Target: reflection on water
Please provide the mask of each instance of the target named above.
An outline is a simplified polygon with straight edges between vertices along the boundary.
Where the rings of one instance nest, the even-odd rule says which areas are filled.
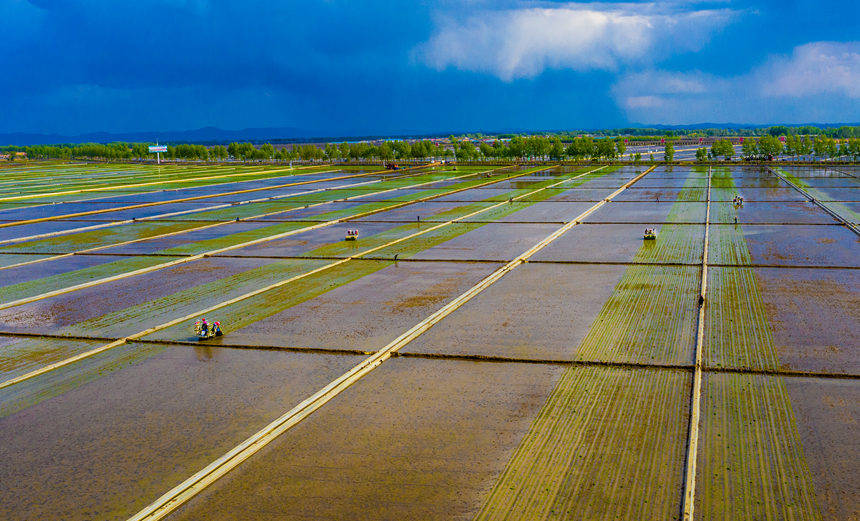
[[[194,350],[198,361],[204,362],[209,361],[213,359],[213,351],[211,347],[207,345],[202,345],[198,346],[194,346]]]

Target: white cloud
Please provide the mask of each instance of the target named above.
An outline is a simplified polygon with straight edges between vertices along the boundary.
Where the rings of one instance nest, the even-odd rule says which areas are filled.
[[[765,93],[776,96],[795,97],[819,94],[837,94],[860,99],[860,42],[814,42],[795,48],[791,56],[786,58],[778,58],[768,65],[758,74]]]
[[[613,95],[631,121],[646,123],[666,123],[685,124],[703,122],[725,122],[748,123],[834,121],[847,122],[860,120],[860,42],[813,42],[795,48],[790,55],[776,57],[745,74],[724,78],[697,71],[680,72],[660,71],[645,71],[622,76],[612,88]]]
[[[664,9],[654,4],[587,4],[569,3],[554,7],[534,7],[497,10],[478,10],[464,19],[442,18],[431,38],[416,49],[418,57],[427,64],[439,70],[449,67],[492,74],[506,81],[537,76],[546,69],[601,70],[615,70],[623,65],[649,63],[669,54],[700,49],[715,31],[726,25],[738,13],[730,9],[706,10],[682,10]]]

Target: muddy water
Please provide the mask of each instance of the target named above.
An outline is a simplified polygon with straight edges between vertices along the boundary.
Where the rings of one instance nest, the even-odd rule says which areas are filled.
[[[59,330],[77,334],[102,336],[109,335],[130,334],[165,321],[167,314],[184,310],[202,309],[219,301],[266,284],[266,279],[261,272],[255,280],[233,283],[211,295],[201,290],[196,298],[179,292],[212,283],[239,274],[283,261],[251,259],[219,259],[209,258],[80,290],[0,311],[0,331],[55,333]],[[130,317],[122,317],[122,311],[128,309],[130,314],[138,306],[142,311],[148,303],[173,296],[184,296],[176,302],[163,302],[161,308],[149,309],[150,315],[138,315],[135,311]],[[109,324],[83,324],[81,323],[110,313],[116,313],[115,319]],[[308,263],[312,266],[320,265],[319,261],[294,261],[298,270]]]
[[[502,191],[492,188],[485,187],[481,188],[476,188],[452,194],[447,195],[434,199],[434,201],[442,202],[449,201],[475,201],[473,202],[492,200],[499,200],[499,198],[507,199]]]
[[[788,166],[783,168],[798,177],[805,178],[839,178],[852,177],[848,174],[852,171],[852,166],[841,166],[836,169],[817,167],[800,167]],[[855,176],[856,174],[856,170],[854,170]]]
[[[860,188],[860,180],[852,177],[801,177],[802,182],[810,187],[819,189],[823,188],[846,189],[850,190]]]
[[[116,203],[73,203],[51,204],[55,201],[40,202],[27,200],[27,203],[34,206],[20,208],[3,212],[2,218],[8,220],[21,220],[50,217],[94,210],[113,208],[123,205]],[[26,234],[39,233],[35,231],[31,230]]]
[[[587,201],[593,203],[601,200],[614,191],[612,188],[597,188],[593,189],[583,188],[576,188],[564,189],[555,188],[544,191],[548,194],[553,194],[545,200],[549,202],[554,202],[558,201],[563,202]],[[525,201],[531,200],[527,197],[520,200]]]
[[[305,186],[264,190],[243,194],[225,195],[219,196],[215,194],[233,191],[228,187],[212,187],[200,187],[177,190],[146,192],[136,192],[116,191],[97,200],[101,202],[116,202],[126,204],[153,202],[159,202],[203,195],[214,195],[214,197],[196,201],[197,204],[206,205],[223,202],[232,202],[251,198],[264,197],[275,195],[303,192],[312,189]],[[241,187],[233,187],[233,189],[241,189]]]
[[[860,201],[860,188],[844,188],[822,187],[817,187],[812,195],[820,200],[847,201],[856,202]]]
[[[0,482],[0,518],[11,520],[54,519],[125,519],[357,363],[358,357],[210,348],[175,347],[162,349],[158,354],[77,387],[0,419]]]
[[[706,207],[705,203],[693,202],[685,202],[665,201],[661,200],[659,203],[655,201],[645,202],[609,202],[587,217],[586,221],[595,223],[606,222],[624,222],[654,224],[665,222],[671,210],[678,215],[672,220],[680,222],[704,223]]]
[[[357,273],[360,278],[278,312],[275,304],[264,310],[254,302],[246,304],[252,307],[243,312],[246,302],[224,310],[221,314],[226,317],[239,313],[260,315],[253,323],[237,330],[232,330],[219,340],[222,345],[304,346],[337,349],[359,349],[369,351],[379,349],[463,292],[500,266],[493,263],[472,264],[404,262],[392,265],[375,261],[353,261],[352,265],[360,271],[364,265],[383,268],[370,274]],[[147,337],[153,339],[171,339],[177,331],[170,329]],[[283,306],[290,303],[285,299],[279,299]]]
[[[25,254],[4,254],[0,256],[0,267],[10,266],[16,264],[49,257],[49,255]]]
[[[572,360],[574,351],[587,332],[604,302],[612,293],[625,268],[621,266],[565,266],[541,264],[527,264],[510,273],[406,346],[405,351],[425,353],[436,353],[562,360]]]
[[[674,520],[680,508],[682,476],[690,379],[687,372],[609,367],[574,367],[567,369],[535,420],[476,518],[480,521],[534,519],[609,520]]]
[[[736,262],[730,252],[721,250],[718,238],[722,234],[736,233],[739,229],[749,249],[753,263],[758,264],[823,266],[821,265],[853,267],[860,266],[860,238],[845,227],[836,225],[828,226],[782,225],[743,225],[730,231],[722,229],[725,225],[711,227],[712,238],[709,253],[711,263],[731,263]]]
[[[441,244],[434,246],[415,255],[417,259],[495,260],[509,261],[527,250],[559,228],[560,224],[528,224],[506,223],[488,223],[476,229],[455,237]]]
[[[610,192],[618,188],[630,180],[634,176],[614,176],[610,175],[603,176],[588,180],[578,185],[581,189],[609,189]]]
[[[25,224],[0,228],[0,241],[29,237],[42,234],[69,230],[96,225],[102,224],[106,221],[96,220],[76,221],[49,221],[30,224]]]
[[[634,185],[615,197],[614,201],[622,202],[629,201],[676,201],[682,193],[680,188],[638,188]],[[688,197],[681,200],[690,200]],[[700,199],[694,199],[697,201]]]
[[[591,202],[570,202],[555,201],[549,202],[523,203],[523,207],[510,214],[494,220],[501,222],[542,222],[565,223],[574,219],[583,212],[591,207],[595,204]],[[479,220],[486,219],[485,215],[479,215],[467,220]]]
[[[758,268],[754,270],[771,328],[780,363],[786,368],[800,370],[855,374],[860,374],[860,345],[857,341],[857,326],[860,322],[860,308],[857,304],[860,293],[860,273],[856,270],[833,270]]]
[[[432,201],[411,204],[402,207],[384,211],[357,219],[353,222],[373,221],[404,222],[433,221],[448,220],[489,206],[494,203],[483,202],[477,203],[467,201],[468,197],[464,196],[464,199],[454,200],[446,202]]]
[[[95,340],[71,340],[55,338],[36,338],[6,336],[0,339],[0,381],[4,381],[30,372],[47,365],[96,348],[105,344],[107,342]],[[11,396],[15,396],[19,388],[9,390],[3,396],[2,401],[8,401]],[[4,407],[0,407],[0,416],[4,415],[3,411]]]
[[[83,255],[79,256],[67,257],[19,267],[13,267],[0,271],[0,285],[6,286],[33,281],[37,281],[44,278],[111,263],[123,259],[120,257],[105,255]],[[50,287],[46,284],[44,289],[34,288],[31,294],[37,294],[57,288]],[[156,264],[174,259],[170,257],[152,258],[152,264]],[[13,300],[13,298],[6,298],[0,289],[0,298],[4,301]],[[78,283],[88,281],[81,279]]]
[[[800,437],[811,472],[817,500],[824,519],[860,519],[860,475],[857,471],[857,463],[860,459],[860,443],[857,436],[857,425],[860,420],[860,387],[856,380],[843,380],[800,378],[784,378],[784,383],[791,400]]]
[[[308,195],[296,197],[295,201],[318,201],[322,199],[327,199],[331,200],[352,197],[361,196],[359,200],[364,202],[379,201],[394,201],[408,199],[412,199],[446,192],[452,189],[447,186],[437,186],[435,182],[433,185],[429,185],[412,188],[402,188],[389,191],[381,187],[370,190],[369,187],[360,187]],[[455,184],[457,182],[450,182],[446,185]]]
[[[744,202],[743,206],[737,209],[738,222],[742,224],[833,224],[838,222],[813,203],[809,202]],[[712,222],[732,223],[734,221],[727,216],[734,214],[730,211],[721,211],[718,206],[728,208],[732,206],[732,202],[712,202],[711,215]]]
[[[192,230],[167,237],[146,240],[130,244],[102,249],[99,253],[112,254],[134,254],[139,255],[157,253],[167,249],[204,241],[210,241],[221,238],[226,238],[232,235],[273,226],[271,223],[251,222],[233,222],[219,226],[198,230]],[[201,227],[206,226],[210,223],[184,223],[190,226]]]
[[[384,519],[471,519],[476,513],[562,371],[554,366],[494,364],[453,361],[392,359],[199,495],[169,519],[329,519],[371,520]]]
[[[253,203],[246,205],[238,205],[222,210],[166,218],[176,220],[226,221],[238,217],[270,220],[274,221],[285,220],[312,219],[327,212],[345,210],[363,204],[359,201],[351,202],[329,203],[316,206],[310,206],[317,201],[303,202],[289,199],[282,201],[273,201],[262,203]],[[263,217],[258,217],[264,214],[270,214]]]
[[[643,224],[582,224],[573,228],[535,255],[534,260],[605,262],[630,262],[639,251],[651,245],[643,242]],[[674,230],[684,229],[683,236],[688,238],[686,247],[691,250],[690,256],[700,258],[703,249],[704,225],[672,225]],[[642,260],[650,262],[664,262],[677,260],[657,257]],[[650,226],[659,234],[667,225]]]
[[[650,173],[635,183],[634,187],[641,188],[675,188],[680,189],[686,185],[691,186],[688,181],[691,177],[688,172],[678,170],[676,176],[672,177],[664,176],[654,176]],[[707,175],[702,176],[692,176],[701,178],[697,180],[699,186],[707,187]]]
[[[392,223],[346,222],[270,241],[229,251],[224,255],[237,256],[270,256],[333,255],[348,256],[370,248],[360,241],[403,225],[399,223]],[[358,229],[360,234],[360,240],[353,242],[344,241],[347,229]],[[340,251],[318,251],[322,246],[342,244],[344,248]],[[413,231],[405,230],[402,235],[417,231],[417,227]]]
[[[529,179],[525,177],[524,177],[503,181],[490,185],[484,188],[501,190],[524,189],[530,189],[539,188],[539,183],[545,183],[547,179],[543,178]]]
[[[625,266],[572,266],[537,264],[527,264],[510,273],[406,346],[405,351],[414,352],[563,360],[570,360],[603,304],[613,292],[618,281],[624,272]]]
[[[397,188],[391,185],[381,186],[377,185],[371,189],[372,185],[365,187],[334,189],[327,191],[308,194],[289,199],[302,202],[315,202],[329,200],[338,200],[361,196],[358,200],[363,201],[384,201],[414,199],[418,197],[444,193],[451,189],[447,187],[434,188],[429,185],[410,188]],[[412,182],[418,184],[421,180],[417,179]]]
[[[801,202],[809,200],[796,190],[792,188],[784,186],[769,188],[741,187],[736,186],[731,189],[719,190],[714,189],[712,192],[712,201],[731,201],[735,195],[740,195],[746,202],[757,202],[778,201]]]
[[[213,196],[203,200],[207,205],[240,202],[255,199],[271,197],[278,197],[291,196],[280,200],[288,201],[294,198],[298,198],[305,194],[319,189],[314,185],[299,186],[267,189],[256,191],[237,194],[223,195],[216,195],[219,191],[212,194],[204,194]],[[187,191],[189,196],[202,195],[197,193],[197,189]],[[348,184],[350,180],[344,180],[343,183]],[[359,179],[354,182],[360,182]],[[222,190],[226,192],[230,190]]]
[[[112,211],[91,216],[94,219],[115,221],[120,220],[140,219],[146,217],[155,217],[170,213],[181,212],[193,212],[184,215],[188,218],[194,218],[195,212],[202,212],[213,206],[217,206],[220,203],[184,202],[182,203],[169,203],[146,207]]]
[[[158,222],[141,222],[112,226],[49,237],[11,244],[0,247],[0,251],[6,252],[45,253],[53,253],[58,254],[79,252],[92,249],[97,247],[104,248],[121,243],[134,240],[139,240],[169,233],[177,233],[202,226],[202,223],[186,222],[160,221]]]

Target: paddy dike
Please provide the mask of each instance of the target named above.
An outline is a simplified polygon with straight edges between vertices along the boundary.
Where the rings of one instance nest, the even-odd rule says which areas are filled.
[[[280,420],[285,427],[204,487],[191,487],[169,519],[679,519],[688,482],[694,481],[694,519],[799,520],[850,519],[858,516],[857,419],[858,235],[805,196],[805,192],[850,222],[857,209],[857,179],[829,168],[768,170],[748,167],[658,167],[604,204],[598,204],[646,167],[506,168],[487,176],[477,167],[356,177],[373,183],[340,189],[325,178],[362,170],[322,166],[303,173],[265,173],[266,168],[51,164],[29,171],[18,169],[0,183],[0,221],[8,215],[58,217],[69,209],[107,209],[200,194],[213,195],[206,204],[229,204],[256,195],[292,197],[72,233],[67,229],[112,222],[112,213],[0,227],[58,235],[0,245],[0,304],[116,274],[113,280],[0,310],[0,494],[0,517],[7,519],[127,519]],[[703,366],[695,473],[686,476],[697,344]],[[597,209],[500,278],[499,268],[595,205]],[[203,311],[209,320],[221,320],[226,336],[198,342],[190,327]],[[706,225],[709,235],[702,343],[696,341]],[[188,261],[128,277],[122,274],[176,260]],[[62,204],[44,205],[50,191],[88,190],[56,196]],[[656,241],[642,241],[645,227],[657,230]],[[1,200],[19,192],[34,196],[19,202]],[[358,241],[344,241],[346,229],[359,229]],[[312,182],[296,187],[277,186],[298,179]]]

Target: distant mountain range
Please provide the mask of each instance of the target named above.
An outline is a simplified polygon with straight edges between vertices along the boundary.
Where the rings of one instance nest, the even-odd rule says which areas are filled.
[[[328,142],[351,141],[384,137],[401,138],[421,138],[464,134],[478,132],[488,135],[511,133],[543,132],[547,130],[507,130],[485,131],[480,130],[410,133],[405,132],[399,133],[368,135],[333,135],[323,132],[290,127],[249,128],[238,130],[227,130],[214,127],[204,127],[200,129],[156,132],[151,131],[109,133],[111,132],[98,132],[70,135],[31,133],[18,132],[12,133],[0,133],[0,145],[15,145],[20,146],[38,144],[83,143],[90,142],[104,143],[120,141],[129,142],[189,143],[210,144],[224,144],[235,141],[283,143],[294,142]],[[744,129],[768,127],[774,125],[759,125],[724,123],[699,123],[687,125],[636,124],[611,128],[652,128],[662,130],[689,130],[713,128]],[[794,123],[786,125],[793,126],[809,125],[822,127],[858,126],[860,123]],[[600,129],[575,129],[587,131]]]

